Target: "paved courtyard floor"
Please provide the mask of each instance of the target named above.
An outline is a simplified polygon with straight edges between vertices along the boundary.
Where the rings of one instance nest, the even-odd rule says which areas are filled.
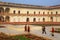
[[[51,38],[53,40],[60,40],[60,33],[54,33],[54,37],[51,36],[51,31],[50,33],[51,29],[52,26],[47,26],[46,27],[46,31],[47,33],[46,34],[42,34],[42,26],[33,25],[29,25],[31,30],[31,32],[29,33],[34,34],[38,36],[42,36],[47,38]],[[3,28],[0,28],[0,32],[4,32],[4,33],[13,35],[14,34],[21,34],[28,33],[24,31],[24,26],[26,25],[16,25],[4,24],[0,24],[1,27],[2,25],[7,27]],[[55,28],[59,28],[60,26],[53,26]]]

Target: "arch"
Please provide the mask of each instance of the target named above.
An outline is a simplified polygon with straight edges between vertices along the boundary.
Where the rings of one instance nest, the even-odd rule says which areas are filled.
[[[40,15],[40,10],[39,13]]]
[[[26,22],[29,22],[29,18],[28,19],[27,17]]]
[[[53,12],[50,13],[53,14]]]
[[[18,14],[20,14],[20,11],[18,11]]]
[[[2,7],[0,7],[0,13],[4,13],[4,8]]]
[[[35,10],[34,13],[35,14],[36,14]]]
[[[2,16],[0,16],[0,22],[4,22],[4,17]]]
[[[53,23],[53,17],[50,17],[50,18]]]
[[[10,17],[8,16],[6,16],[5,19],[6,22],[9,22],[10,21]]]
[[[27,14],[29,14],[29,11],[27,11]]]
[[[43,12],[43,16],[45,13],[46,12]]]
[[[53,19],[53,17],[50,18]]]
[[[14,9],[13,13],[15,14],[16,11]]]
[[[43,22],[45,22],[45,18],[43,18]]]
[[[5,13],[9,13],[10,9],[11,8],[6,8],[5,11]]]
[[[58,14],[58,11],[56,11],[56,14]]]
[[[33,18],[33,22],[36,22],[36,18]]]
[[[46,13],[49,14],[49,12]]]

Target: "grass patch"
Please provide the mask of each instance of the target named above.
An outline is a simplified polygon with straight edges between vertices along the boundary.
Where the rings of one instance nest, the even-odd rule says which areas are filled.
[[[21,36],[13,36],[14,39],[25,40],[32,40],[30,38],[26,38],[26,37],[19,35]]]

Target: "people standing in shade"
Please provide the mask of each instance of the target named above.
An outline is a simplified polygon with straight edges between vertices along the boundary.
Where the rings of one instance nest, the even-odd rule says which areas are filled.
[[[28,24],[28,32],[30,32],[30,26]]]
[[[24,29],[25,29],[26,32],[27,30],[27,26],[26,24]]]
[[[45,33],[46,35],[46,30],[45,26],[42,26],[42,34],[44,34]]]
[[[51,33],[52,31],[52,36],[54,36],[54,27],[52,27]]]

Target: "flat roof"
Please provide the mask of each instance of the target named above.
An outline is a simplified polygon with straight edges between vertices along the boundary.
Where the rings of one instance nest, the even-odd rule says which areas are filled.
[[[59,9],[60,7],[60,5],[48,6],[42,6],[34,5],[22,4],[12,3],[4,2],[0,2],[0,6],[3,6],[14,7],[26,8],[38,9],[49,9],[47,10],[55,9]]]

